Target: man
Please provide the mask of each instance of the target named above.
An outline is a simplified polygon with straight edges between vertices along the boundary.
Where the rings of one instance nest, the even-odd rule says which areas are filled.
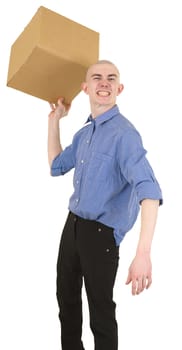
[[[75,168],[74,177],[74,191],[69,203],[69,214],[62,234],[57,266],[57,296],[60,312],[62,350],[79,350],[84,349],[81,338],[82,330],[82,301],[81,297],[82,279],[84,278],[90,313],[90,325],[94,336],[95,350],[118,350],[117,322],[115,316],[115,304],[113,300],[113,289],[118,266],[119,246],[126,233],[133,227],[141,206],[141,229],[135,256],[130,266],[126,284],[132,283],[132,295],[140,293],[152,283],[152,268],[150,256],[151,246],[156,223],[158,208],[162,201],[161,191],[152,169],[147,159],[140,135],[133,125],[121,114],[116,103],[117,96],[123,91],[123,86],[120,82],[120,75],[116,66],[109,61],[102,60],[93,65],[88,69],[85,81],[82,85],[82,89],[89,97],[91,112],[86,124],[74,136],[72,144],[63,150],[60,143],[59,120],[68,113],[70,106],[64,104],[64,100],[60,98],[57,105],[51,104],[51,111],[49,115],[48,142],[48,156],[52,176],[65,175],[70,169]]]

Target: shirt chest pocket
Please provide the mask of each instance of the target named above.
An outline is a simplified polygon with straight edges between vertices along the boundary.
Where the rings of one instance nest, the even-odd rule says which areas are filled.
[[[98,178],[102,177],[102,181],[103,180],[109,176],[109,174],[112,174],[114,165],[114,158],[111,156],[107,154],[98,152],[93,152],[91,155],[90,159],[88,161],[87,176],[90,178],[96,177]]]
[[[114,159],[113,158],[112,156],[105,153],[95,152],[93,152],[93,158],[97,159],[104,162],[104,161],[106,162],[110,162]]]

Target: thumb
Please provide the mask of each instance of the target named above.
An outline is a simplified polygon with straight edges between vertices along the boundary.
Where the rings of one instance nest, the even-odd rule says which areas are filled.
[[[131,281],[132,280],[130,274],[131,273],[128,273],[127,279],[125,283],[127,286]]]

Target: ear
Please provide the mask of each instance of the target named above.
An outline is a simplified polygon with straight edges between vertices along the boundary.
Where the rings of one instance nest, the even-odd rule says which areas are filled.
[[[88,83],[84,82],[81,84],[81,88],[83,92],[84,91],[87,95],[88,93],[88,89],[87,84]]]
[[[116,95],[118,95],[123,91],[124,87],[124,85],[123,84],[119,84],[118,90],[118,94]]]

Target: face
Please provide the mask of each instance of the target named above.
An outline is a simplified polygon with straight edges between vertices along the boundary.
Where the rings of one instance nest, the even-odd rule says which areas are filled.
[[[117,69],[113,64],[105,63],[100,63],[91,66],[88,70],[86,77],[86,81],[82,85],[83,91],[89,95],[91,106],[101,105],[106,106],[112,106],[116,103],[116,99],[118,95],[122,92],[123,88],[124,88],[122,84],[120,84],[120,80],[119,73]]]

